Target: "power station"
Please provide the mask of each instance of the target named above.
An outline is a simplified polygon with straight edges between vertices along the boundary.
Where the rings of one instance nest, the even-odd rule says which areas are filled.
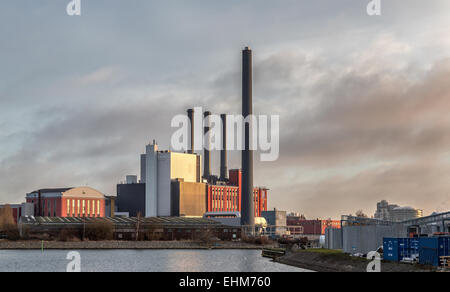
[[[244,137],[244,145],[241,155],[241,168],[228,171],[227,154],[227,115],[223,113],[220,117],[222,126],[221,130],[220,171],[219,176],[213,175],[211,171],[211,111],[200,113],[203,117],[202,131],[203,137],[203,157],[195,153],[195,139],[196,113],[194,109],[188,109],[187,114],[190,125],[187,153],[180,153],[165,151],[159,151],[156,141],[146,146],[146,153],[141,155],[141,175],[140,184],[145,186],[138,187],[133,184],[119,184],[117,192],[117,204],[119,212],[129,212],[133,215],[140,213],[146,217],[175,216],[202,217],[205,212],[240,212],[242,225],[251,226],[255,224],[255,217],[260,217],[262,212],[267,211],[267,197],[268,189],[264,187],[253,188],[253,177],[252,122],[253,107],[252,94],[252,50],[247,46],[242,52],[242,109]],[[129,202],[131,198],[136,201],[135,205]]]

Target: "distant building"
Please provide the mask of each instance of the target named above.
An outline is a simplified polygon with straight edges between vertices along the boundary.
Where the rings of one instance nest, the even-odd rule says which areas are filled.
[[[411,207],[401,207],[395,204],[390,204],[385,200],[381,200],[377,205],[377,209],[374,216],[375,219],[398,222],[423,217],[423,211],[419,209],[415,209]]]
[[[128,212],[130,217],[136,217],[140,213],[143,217],[145,214],[145,198],[146,200],[145,192],[146,188],[145,183],[140,183],[138,184],[118,184],[117,187],[116,208],[118,213],[124,212]]]
[[[262,211],[261,216],[262,217],[266,219],[268,225],[273,226],[283,226],[283,227],[287,225],[287,215],[286,217],[287,212],[274,209],[275,210],[266,211]]]
[[[0,209],[6,208],[7,207],[11,208],[12,216],[17,224],[18,221],[19,222],[20,217],[23,216],[34,216],[34,208],[33,204],[29,203],[23,203],[21,204],[10,204],[0,205]]]
[[[391,221],[398,222],[414,219],[420,218],[423,217],[423,211],[421,210],[406,206],[407,207],[399,207],[395,208],[391,211],[390,216]]]
[[[126,176],[126,183],[129,184],[137,184],[138,182],[137,176],[135,175],[130,175]]]
[[[386,220],[386,221],[390,220],[390,214],[393,209],[399,207],[399,206],[394,204],[390,204],[385,200],[383,200],[377,203],[377,209],[374,216],[375,219]]]
[[[105,195],[102,193],[90,187],[78,187],[74,188],[43,189],[34,191],[26,195],[26,202],[33,204],[35,216],[50,217],[105,217]]]
[[[117,210],[116,207],[116,196],[105,196],[105,217],[115,217],[115,214]]]
[[[289,230],[297,235],[298,232],[302,232],[305,235],[324,235],[326,228],[330,227],[335,228],[341,228],[341,221],[335,220],[322,220],[318,219],[314,220],[306,220],[301,216],[287,216],[287,225]]]

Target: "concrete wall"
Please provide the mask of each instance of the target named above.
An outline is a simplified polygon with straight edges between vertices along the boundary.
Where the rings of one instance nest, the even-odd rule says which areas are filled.
[[[341,249],[343,248],[342,239],[342,231],[341,229],[333,228],[326,228],[325,233],[325,242],[324,247],[328,249]]]
[[[367,226],[343,226],[343,248],[344,252],[353,254],[356,253],[361,253],[365,254],[371,251],[377,250],[383,243],[383,237],[407,237],[407,230],[399,225],[388,226],[386,225],[369,225]]]
[[[165,153],[158,153],[158,160],[157,183],[157,216],[171,216],[171,155],[170,151]]]
[[[202,183],[197,183],[177,181],[172,181],[172,191],[171,189],[172,197],[172,207],[171,216],[178,216],[199,217],[203,216],[206,211],[206,184]]]
[[[171,163],[170,167],[171,171],[170,176],[171,179],[181,178],[186,182],[201,182],[200,173],[200,162],[197,155],[191,154],[179,153],[171,152]]]

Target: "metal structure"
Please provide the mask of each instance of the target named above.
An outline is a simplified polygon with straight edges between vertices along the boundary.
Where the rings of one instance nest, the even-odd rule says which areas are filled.
[[[244,123],[244,127],[245,147],[243,147],[242,156],[242,207],[241,211],[242,215],[241,221],[242,225],[254,225],[254,216],[253,185],[253,151],[250,146],[252,128],[251,121]],[[252,50],[247,46],[243,51],[242,86],[242,114],[245,119],[253,114],[252,89]]]
[[[398,222],[368,218],[363,218],[352,216],[342,216],[341,224],[342,240],[342,245],[344,252],[351,253],[366,253],[375,250],[383,244],[383,238],[391,237],[392,238],[404,238],[414,236],[422,236],[426,235],[431,236],[437,233],[446,233],[450,232],[450,211],[445,213],[435,214],[425,217]]]

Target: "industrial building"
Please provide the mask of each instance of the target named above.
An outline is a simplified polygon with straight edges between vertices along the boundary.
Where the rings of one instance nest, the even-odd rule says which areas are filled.
[[[336,249],[343,249],[344,252],[353,254],[358,253],[364,254],[376,250],[383,245],[383,238],[402,238],[425,237],[431,237],[435,235],[450,234],[450,212],[445,212],[424,217],[397,222],[385,220],[365,218],[361,218],[352,216],[342,216],[341,223],[342,227],[341,230],[335,230],[330,233],[336,239],[326,240],[330,244],[329,248]],[[334,240],[340,238],[341,242]],[[341,236],[336,235],[340,232]]]
[[[241,212],[242,192],[242,170],[238,169],[229,170],[229,179],[218,184],[208,184],[207,211],[210,212]],[[267,195],[268,189],[264,187],[254,187],[253,194],[254,217],[262,217],[262,212],[267,210],[268,206]]]
[[[268,226],[271,226],[273,234],[279,236],[286,235],[289,233],[286,226],[287,224],[286,220],[286,216],[287,212],[286,211],[282,211],[275,209],[269,211],[265,210],[264,210],[261,215],[266,221]]]
[[[3,209],[9,207],[11,210],[11,214],[14,219],[15,223],[19,222],[20,217],[23,216],[34,216],[34,208],[33,204],[29,203],[23,203],[21,204],[10,204],[0,205],[0,209]]]
[[[144,216],[145,212],[145,183],[131,184],[121,183],[117,185],[117,193],[116,204],[117,212],[121,213],[124,212],[128,212],[129,216],[133,217],[137,217],[139,215]]]
[[[156,141],[146,146],[146,153],[140,156],[141,178],[138,185],[136,176],[128,176],[125,184],[118,184],[117,189],[117,208],[119,212],[129,212],[131,216],[136,216],[139,212],[147,217],[173,216],[200,217],[207,212],[240,212],[243,225],[254,225],[254,217],[261,217],[262,211],[267,211],[267,195],[268,189],[264,187],[253,187],[253,152],[250,148],[251,123],[244,123],[244,130],[245,146],[242,152],[242,168],[231,170],[228,178],[227,155],[227,142],[226,115],[222,113],[222,149],[220,155],[220,176],[216,176],[211,173],[211,158],[209,133],[211,112],[206,111],[201,115],[205,118],[202,125],[204,137],[203,166],[203,176],[201,172],[202,159],[199,154],[194,153],[194,135],[195,125],[194,110],[190,108],[187,112],[190,123],[190,146],[186,154],[168,151],[159,151]],[[244,118],[252,114],[252,51],[248,47],[243,50],[242,95],[242,114]]]
[[[113,238],[117,240],[134,240],[138,239],[149,240],[168,240],[201,239],[206,235],[212,238],[218,238],[222,240],[228,240],[239,239],[241,236],[240,227],[233,227],[227,226],[215,221],[203,218],[154,217],[150,218],[123,218],[119,217],[107,218],[94,218],[90,217],[80,218],[74,217],[70,218],[64,217],[45,217],[21,216],[19,227],[22,233],[24,227],[29,237],[41,237],[43,233],[54,238],[58,237],[62,230],[69,230],[82,236],[84,230],[88,228],[90,224],[100,224],[98,223],[112,224],[113,228]]]
[[[411,207],[402,207],[398,205],[394,204],[389,204],[385,199],[377,203],[377,209],[374,215],[374,218],[377,219],[397,222],[401,222],[406,220],[415,219],[423,217],[423,211],[419,209],[415,209]]]
[[[197,183],[201,183],[201,159],[200,155],[187,153],[179,153],[168,151],[158,151],[158,146],[155,141],[146,147],[145,172],[146,191],[145,192],[146,196],[145,203],[145,217],[172,216],[171,211],[172,207],[171,196],[171,190],[172,180],[177,179],[181,179],[185,182]]]
[[[292,232],[290,233],[297,234],[299,230],[301,232],[305,235],[325,235],[325,230],[330,227],[331,228],[335,228],[339,229],[341,226],[341,221],[337,220],[322,220],[318,219],[314,220],[307,220],[300,216],[287,216],[287,223],[288,229]],[[300,229],[297,227],[301,227]]]
[[[186,182],[182,179],[176,179],[171,181],[171,216],[180,217],[201,217],[205,214],[206,210],[206,183]]]
[[[37,190],[27,194],[26,197],[26,202],[33,204],[35,216],[56,217],[105,217],[105,195],[102,193],[90,187],[78,187],[74,188],[66,188],[44,189]]]

